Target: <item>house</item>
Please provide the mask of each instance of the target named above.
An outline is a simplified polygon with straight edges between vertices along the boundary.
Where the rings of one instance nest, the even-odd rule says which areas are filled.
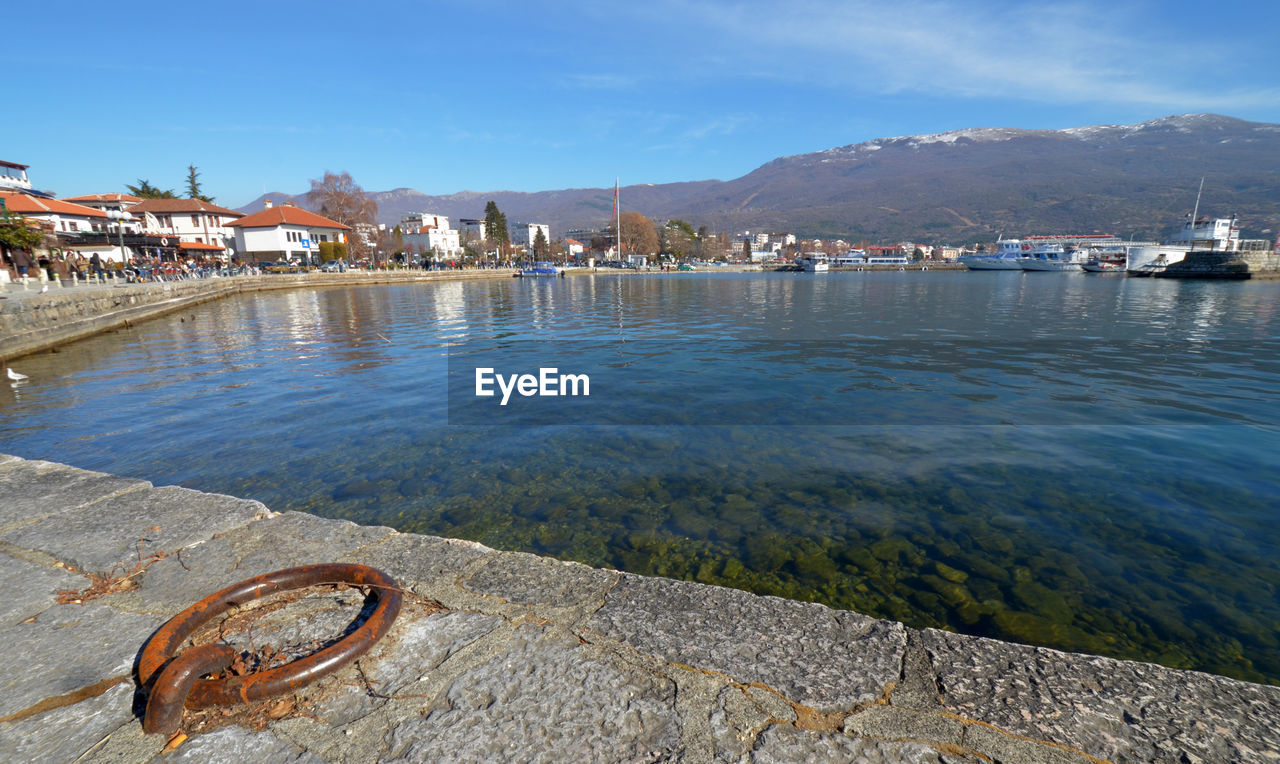
[[[460,232],[451,228],[447,217],[429,213],[416,213],[405,216],[401,221],[402,239],[406,247],[412,247],[423,253],[432,252],[438,257],[443,256],[453,257],[461,253],[461,243]]]
[[[287,203],[277,206],[266,200],[264,210],[240,218],[227,224],[234,232],[236,254],[241,258],[249,261],[292,260],[313,263],[318,259],[320,242],[345,242],[347,233],[351,228],[338,222]]]
[[[572,238],[568,238],[564,240],[565,248],[569,256],[573,259],[579,259],[586,249],[582,242]]]
[[[222,250],[224,255],[233,255],[235,235],[228,226],[233,221],[242,217],[242,213],[197,199],[146,199],[130,207],[128,212],[139,220],[143,231],[150,234],[157,234],[177,242],[212,245]]]

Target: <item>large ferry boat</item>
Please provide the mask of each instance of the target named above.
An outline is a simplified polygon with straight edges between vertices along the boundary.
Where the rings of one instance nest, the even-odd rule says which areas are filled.
[[[1181,262],[1191,251],[1218,252],[1232,252],[1240,250],[1240,235],[1235,216],[1224,218],[1193,217],[1189,215],[1182,228],[1168,243],[1132,246],[1128,248],[1125,267],[1128,275],[1149,276],[1162,272],[1170,265]]]

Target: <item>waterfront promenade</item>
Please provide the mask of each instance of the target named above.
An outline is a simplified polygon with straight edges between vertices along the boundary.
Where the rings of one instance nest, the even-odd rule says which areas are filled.
[[[0,560],[4,581],[0,649],[0,748],[14,761],[654,761],[1165,762],[1271,762],[1280,756],[1280,689],[1197,673],[923,630],[846,611],[685,582],[642,577],[462,542],[292,513],[278,514],[256,502],[0,455]],[[358,562],[385,570],[405,591],[404,607],[387,636],[357,663],[290,695],[245,707],[186,713],[182,734],[172,742],[142,732],[135,664],[145,641],[166,619],[214,591],[269,570],[315,562]],[[246,609],[220,626],[224,639],[247,650],[313,646],[340,633],[362,608],[358,592],[326,589],[277,608]]]

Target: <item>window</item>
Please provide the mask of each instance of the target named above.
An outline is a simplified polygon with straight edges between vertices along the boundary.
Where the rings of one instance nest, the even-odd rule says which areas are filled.
[[[192,214],[191,217],[192,227],[200,227],[200,214]]]

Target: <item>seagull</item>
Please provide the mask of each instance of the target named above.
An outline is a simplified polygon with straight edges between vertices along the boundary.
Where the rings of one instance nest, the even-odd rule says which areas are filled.
[[[47,283],[41,287],[40,293],[47,293],[49,288]]]
[[[28,376],[15,371],[6,365],[5,369],[7,377],[11,382],[18,382],[27,380]]]

